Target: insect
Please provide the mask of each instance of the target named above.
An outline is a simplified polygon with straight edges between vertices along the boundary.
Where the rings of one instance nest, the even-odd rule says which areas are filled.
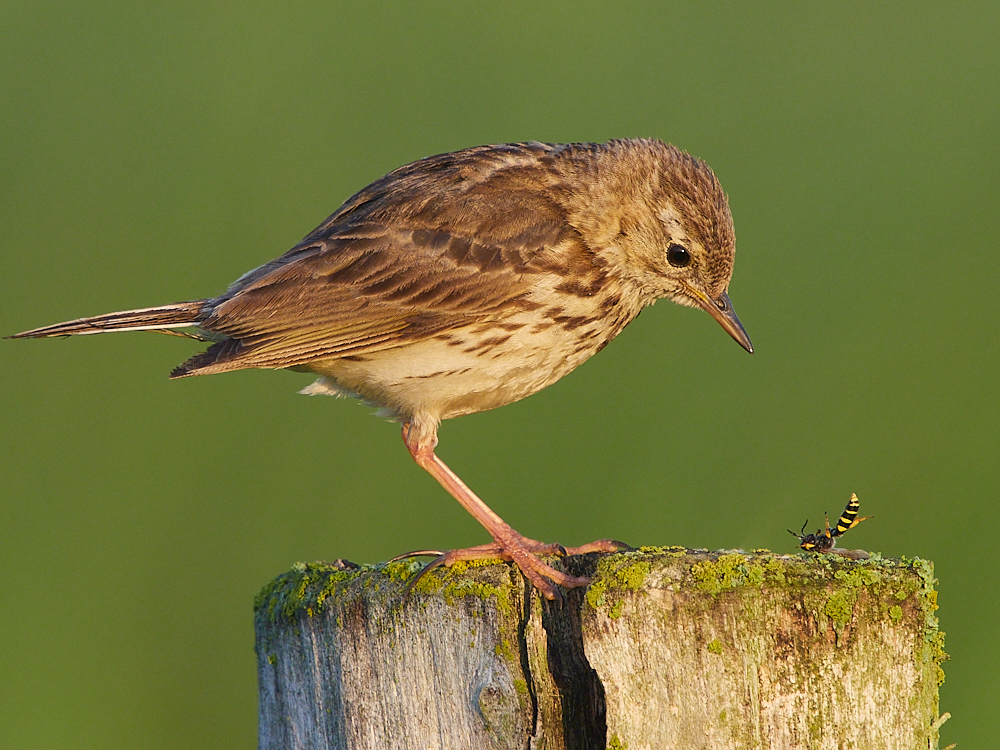
[[[797,537],[800,542],[799,547],[805,550],[818,553],[829,553],[834,552],[836,544],[836,537],[841,536],[848,530],[856,526],[861,522],[874,516],[858,516],[860,504],[857,495],[853,493],[848,503],[833,529],[830,528],[828,517],[825,517],[825,530],[817,530],[813,535],[804,533],[808,520],[804,523],[799,533],[789,530],[792,535]],[[841,554],[841,550],[837,550],[836,554]]]

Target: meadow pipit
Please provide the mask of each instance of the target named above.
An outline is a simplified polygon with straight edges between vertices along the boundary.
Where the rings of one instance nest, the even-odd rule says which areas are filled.
[[[602,144],[515,144],[478,147],[427,158],[397,169],[353,196],[306,238],[281,257],[241,277],[220,297],[85,318],[24,332],[15,337],[43,337],[131,330],[167,331],[190,326],[213,345],[174,370],[173,378],[251,368],[288,368],[320,375],[303,393],[357,396],[402,424],[403,439],[414,460],[436,478],[488,531],[494,543],[442,554],[436,563],[493,556],[513,561],[546,598],[559,595],[552,582],[573,588],[588,582],[545,565],[536,555],[563,549],[522,537],[502,520],[434,454],[440,420],[499,407],[525,397],[558,380],[606,345],[646,306],[661,298],[706,310],[746,351],[753,350],[726,294],[734,263],[735,241],[731,214],[722,188],[706,163],[657,140],[617,140]],[[617,547],[608,540],[566,550],[571,553]]]

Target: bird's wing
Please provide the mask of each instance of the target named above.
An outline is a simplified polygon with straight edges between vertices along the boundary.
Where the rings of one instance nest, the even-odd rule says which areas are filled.
[[[202,328],[226,338],[192,359],[173,372],[175,377],[252,367],[275,368],[294,367],[328,357],[355,355],[405,344],[477,322],[500,321],[509,314],[538,306],[528,298],[532,275],[550,266],[536,261],[549,249],[579,241],[560,208],[541,188],[544,181],[521,164],[517,170],[495,170],[484,178],[456,188],[453,177],[438,184],[426,177],[413,186],[410,196],[388,177],[361,192],[289,253],[238,280],[226,294],[208,304]]]

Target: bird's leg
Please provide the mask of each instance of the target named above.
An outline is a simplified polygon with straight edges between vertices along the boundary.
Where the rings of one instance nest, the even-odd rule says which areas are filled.
[[[548,599],[557,599],[559,594],[552,584],[553,581],[569,588],[584,586],[590,582],[588,578],[568,575],[542,562],[536,554],[594,551],[606,551],[625,547],[620,543],[604,540],[570,551],[558,545],[546,545],[527,539],[514,530],[486,505],[434,452],[437,440],[434,434],[419,436],[412,423],[404,423],[402,430],[403,440],[416,463],[430,473],[493,537],[495,543],[463,550],[452,550],[442,555],[430,565],[448,565],[463,560],[474,560],[495,557],[513,561],[534,586]]]

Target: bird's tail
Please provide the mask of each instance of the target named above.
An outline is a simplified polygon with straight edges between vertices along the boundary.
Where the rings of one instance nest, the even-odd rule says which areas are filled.
[[[164,329],[169,329],[196,326],[201,322],[202,317],[201,312],[206,300],[177,303],[163,306],[110,313],[98,316],[78,319],[35,329],[16,334],[9,338],[36,338],[72,335],[84,335],[115,331],[139,331],[148,330],[168,332]]]

